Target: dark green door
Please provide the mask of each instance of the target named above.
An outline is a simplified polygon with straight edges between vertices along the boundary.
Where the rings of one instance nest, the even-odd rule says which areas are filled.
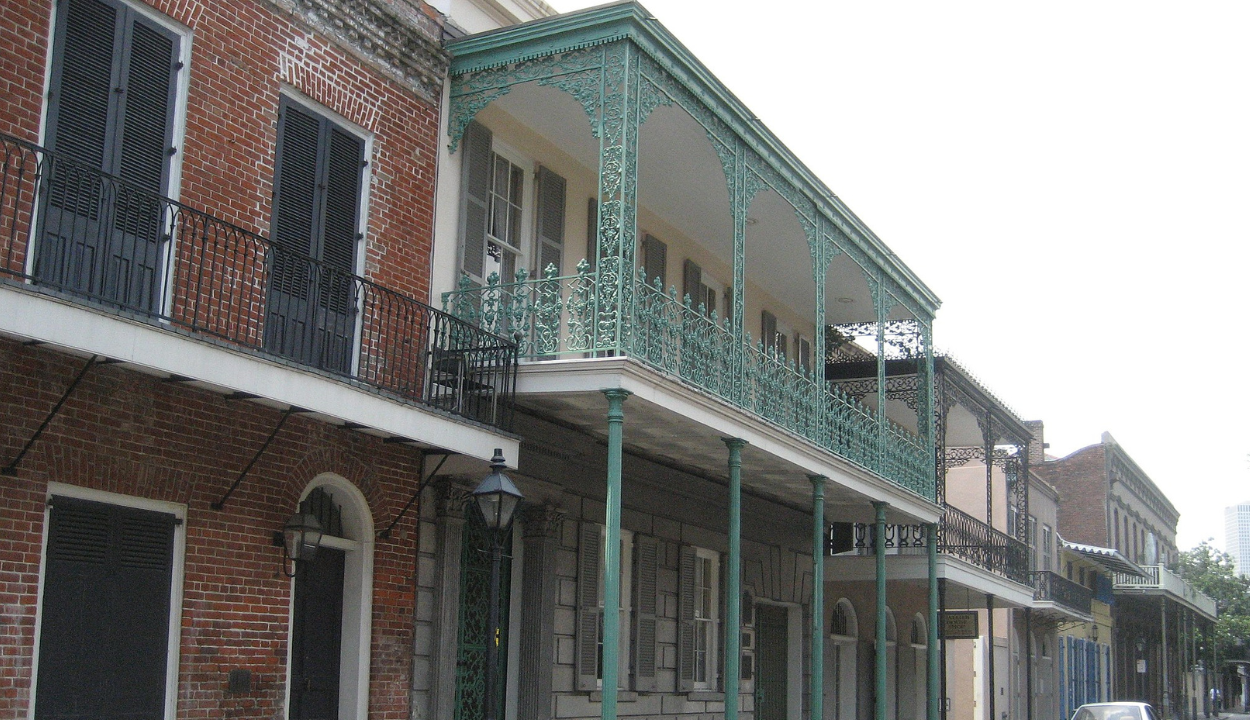
[[[295,601],[292,640],[292,678],[290,719],[295,720],[335,720],[339,717],[340,665],[345,557],[344,551],[321,547],[311,563],[301,564],[295,582]]]
[[[788,648],[787,611],[785,607],[769,605],[757,605],[756,611],[757,659],[756,694],[756,720],[787,720],[787,664]]]
[[[464,528],[461,561],[461,587],[456,682],[455,720],[480,720],[485,717],[485,700],[486,677],[491,560],[491,542],[489,533],[475,507],[469,506]],[[498,694],[500,708],[505,708],[508,645],[507,638],[511,567],[511,537],[504,545],[500,574],[500,635],[497,639],[499,667],[494,686]]]

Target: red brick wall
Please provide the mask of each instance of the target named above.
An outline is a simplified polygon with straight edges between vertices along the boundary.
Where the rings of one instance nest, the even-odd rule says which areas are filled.
[[[294,16],[260,0],[152,0],[155,9],[191,29],[192,46],[186,109],[186,131],[179,150],[181,202],[267,236],[270,222],[279,88],[285,83],[373,134],[365,260],[366,275],[381,284],[426,301],[428,297],[438,116],[439,109],[346,50],[301,26]],[[21,0],[0,3],[0,131],[31,141],[39,141],[52,10],[50,0]]]
[[[51,481],[187,505],[184,597],[178,689],[179,718],[281,718],[285,686],[291,583],[281,572],[282,550],[271,545],[272,535],[295,509],[302,491],[319,473],[335,473],[354,483],[367,499],[375,527],[383,530],[412,496],[419,473],[416,451],[294,415],[221,511],[211,509],[275,427],[281,412],[111,366],[93,367],[22,463],[15,478],[0,476],[0,682],[0,718],[26,717],[30,694],[35,619],[47,485]],[[388,539],[378,539],[374,556],[370,706],[371,719],[408,719],[414,603],[414,513],[410,512]],[[5,464],[19,452],[85,361],[0,339],[0,463]],[[227,672],[236,667],[253,672],[254,692],[242,695],[226,694]]]
[[[1107,516],[1108,490],[1105,461],[1105,448],[1101,445],[1093,445],[1077,451],[1062,459],[1047,462],[1033,469],[1039,476],[1053,485],[1059,493],[1058,510],[1058,532],[1068,541],[1111,547],[1114,540],[1108,535]]]

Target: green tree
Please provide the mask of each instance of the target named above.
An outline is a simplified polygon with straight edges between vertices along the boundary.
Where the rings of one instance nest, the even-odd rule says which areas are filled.
[[[1180,553],[1176,570],[1191,585],[1213,599],[1217,605],[1219,616],[1214,628],[1214,639],[1220,659],[1250,659],[1250,578],[1235,574],[1233,558],[1212,546],[1209,539],[1196,547]]]

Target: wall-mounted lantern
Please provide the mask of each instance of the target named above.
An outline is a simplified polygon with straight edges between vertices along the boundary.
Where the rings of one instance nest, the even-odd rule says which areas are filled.
[[[311,562],[315,556],[323,537],[323,528],[315,516],[309,513],[297,512],[288,519],[280,533],[275,533],[275,544],[280,544],[283,548],[283,572],[288,577],[293,577],[297,574],[300,562]]]

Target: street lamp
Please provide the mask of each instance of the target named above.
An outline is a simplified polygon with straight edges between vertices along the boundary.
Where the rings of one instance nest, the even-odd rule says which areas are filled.
[[[282,545],[284,554],[283,571],[287,577],[294,577],[298,571],[298,562],[311,562],[315,556],[323,535],[323,528],[315,516],[309,513],[297,512],[288,519],[280,533],[276,533],[275,544]],[[287,571],[288,561],[292,570]]]
[[[482,480],[472,494],[491,537],[491,568],[487,646],[487,666],[485,688],[485,720],[495,720],[499,717],[495,684],[498,673],[499,615],[499,597],[500,571],[503,545],[516,508],[523,496],[513,483],[502,471],[506,465],[501,449],[495,449],[491,462],[492,473]]]

